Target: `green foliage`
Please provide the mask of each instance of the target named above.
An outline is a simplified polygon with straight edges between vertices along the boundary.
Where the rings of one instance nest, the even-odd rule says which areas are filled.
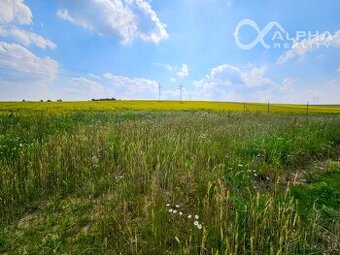
[[[326,170],[320,171],[320,170],[312,174],[308,184],[296,186],[293,188],[292,193],[300,202],[302,211],[304,215],[308,215],[314,206],[321,210],[323,216],[327,218],[334,218],[340,220],[340,164],[336,165],[327,165]]]
[[[289,126],[282,131],[276,132],[272,134],[266,134],[255,138],[254,140],[244,144],[240,151],[240,154],[247,155],[257,161],[263,161],[276,167],[284,166],[285,167],[289,166],[294,167],[301,165],[316,159],[321,159],[330,157],[334,154],[334,150],[332,148],[339,146],[340,132],[339,126],[336,123],[324,124],[322,120],[315,123],[308,123],[303,125],[299,123],[293,126]]]

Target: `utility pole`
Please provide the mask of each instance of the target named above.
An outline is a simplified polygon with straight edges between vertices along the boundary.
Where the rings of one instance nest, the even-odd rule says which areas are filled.
[[[159,101],[161,101],[161,85],[162,84],[158,83],[158,88],[159,92],[158,90],[159,94]]]
[[[314,96],[313,99],[313,104],[318,104],[319,102],[319,97],[318,96]]]
[[[309,101],[307,102],[306,115],[310,114],[309,113]]]
[[[268,100],[267,109],[267,113],[271,112],[270,111],[270,104]]]
[[[182,83],[179,87],[180,91],[180,101],[182,101],[182,97],[183,89]]]

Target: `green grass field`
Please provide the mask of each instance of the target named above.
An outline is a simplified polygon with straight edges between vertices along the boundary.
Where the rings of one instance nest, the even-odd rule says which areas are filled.
[[[1,254],[209,254],[340,254],[340,127],[339,106],[311,106],[306,117],[306,106],[271,105],[267,114],[267,105],[243,104],[199,102],[178,102],[116,101],[118,102],[0,103],[0,250]]]

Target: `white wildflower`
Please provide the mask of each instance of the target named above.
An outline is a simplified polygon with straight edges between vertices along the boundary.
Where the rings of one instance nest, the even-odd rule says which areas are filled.
[[[192,215],[190,214],[186,217],[189,219],[193,218],[192,217]]]
[[[170,214],[172,211],[173,213],[173,209],[169,209]]]
[[[93,164],[98,164],[99,161],[97,157],[94,155],[94,157],[93,155],[91,159]]]
[[[199,219],[199,216],[197,215],[195,215],[195,219]]]
[[[195,226],[198,226],[199,224],[198,220],[197,222],[196,220],[194,223]]]
[[[197,227],[198,229],[202,229],[202,224],[198,224]]]
[[[168,203],[167,202],[166,207],[170,207],[170,204]]]

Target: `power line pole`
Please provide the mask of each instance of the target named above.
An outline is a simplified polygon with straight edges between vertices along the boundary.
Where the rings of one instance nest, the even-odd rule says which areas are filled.
[[[159,101],[161,101],[161,85],[162,84],[158,83],[159,97]]]
[[[313,99],[313,104],[318,104],[319,102],[319,97],[318,96],[314,96]]]
[[[309,113],[309,101],[307,102],[306,115],[310,114]]]
[[[182,97],[183,89],[182,83],[179,87],[180,91],[180,101],[182,101]]]
[[[268,100],[267,109],[267,113],[271,112],[270,111],[270,104]]]

